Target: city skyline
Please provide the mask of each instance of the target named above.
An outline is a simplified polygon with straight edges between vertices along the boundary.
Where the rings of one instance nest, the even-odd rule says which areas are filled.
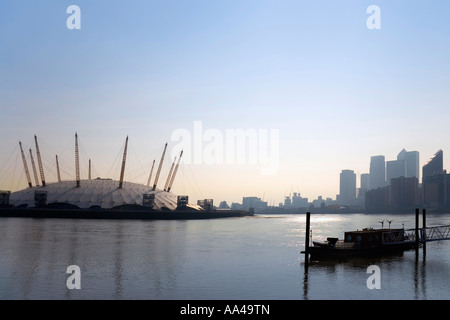
[[[338,189],[334,196],[323,196],[322,192],[309,198],[307,190],[296,190],[292,188],[280,198],[274,199],[270,194],[256,195],[254,193],[235,195],[231,198],[217,197],[201,197],[195,196],[191,198],[192,202],[202,201],[208,199],[213,199],[215,205],[221,202],[225,202],[229,205],[233,203],[241,203],[244,198],[257,198],[262,201],[266,201],[268,206],[286,206],[286,198],[297,197],[309,203],[331,201],[341,204],[352,206],[360,206],[364,204],[355,200],[364,192],[390,185],[388,178],[388,167],[390,162],[400,162],[404,166],[402,174],[394,175],[390,178],[406,177],[416,177],[420,185],[422,180],[417,176],[419,171],[430,172],[421,175],[421,178],[445,172],[443,150],[439,149],[431,158],[419,162],[420,151],[407,151],[403,148],[397,155],[397,160],[386,160],[384,155],[370,156],[371,161],[368,166],[370,171],[370,164],[374,160],[383,159],[384,179],[381,185],[370,185],[370,172],[358,173],[350,169],[342,169],[339,175]],[[7,173],[13,176],[15,187],[11,188],[3,188],[4,190],[15,191],[26,188],[26,179],[23,167],[15,163],[9,163],[9,167],[15,166],[13,171]],[[115,160],[108,171],[113,175],[98,175],[98,171],[92,166],[92,179],[101,178],[114,179],[118,180],[120,160],[121,149],[117,155]],[[44,157],[44,171],[47,177],[47,183],[53,183],[62,178],[57,175],[56,163],[48,157]],[[27,145],[25,149],[30,150],[30,154],[34,154],[34,164],[29,155],[25,156],[28,164],[33,171],[36,178],[31,180],[33,186],[40,185],[42,181],[38,177],[36,152],[33,139],[32,145]],[[82,180],[89,179],[87,173],[91,174],[91,161],[82,143],[80,156],[84,161],[81,172],[83,173]],[[67,163],[59,164],[63,173],[63,181],[75,181],[75,167],[67,166]],[[165,159],[162,168],[161,180],[158,187],[162,188],[171,163],[175,163],[177,158],[169,160]],[[151,167],[144,168],[140,162],[140,176],[125,180],[131,182],[137,182],[145,185],[144,178],[148,178],[145,171]],[[415,167],[409,165],[409,169],[413,174],[407,174],[405,154],[414,155],[413,163],[419,166]],[[67,144],[64,148],[63,160],[72,157],[70,148]],[[18,145],[8,158],[18,160],[20,150]],[[143,161],[135,152],[132,157],[132,161]],[[188,165],[182,164],[180,171],[185,170]],[[1,182],[4,187],[7,180],[2,178]],[[182,195],[192,196],[192,194],[175,192]],[[4,178],[6,170],[0,170]],[[399,173],[398,166],[395,171]],[[152,179],[156,179],[153,173]],[[130,178],[129,174],[124,176]],[[50,150],[57,150],[56,147]],[[32,163],[36,168],[31,167]],[[136,163],[130,165],[134,167]],[[422,167],[419,163],[424,163]],[[128,167],[125,172],[129,171]]]
[[[48,173],[53,172],[55,154],[61,155],[65,180],[74,175],[73,136],[76,131],[80,135],[82,176],[87,177],[87,161],[91,157],[95,174],[107,178],[119,178],[117,159],[126,137],[130,137],[129,167],[125,173],[125,180],[145,183],[153,160],[159,158],[165,143],[173,148],[180,142],[171,139],[174,133],[184,129],[194,135],[196,121],[201,121],[204,132],[226,134],[227,130],[250,130],[279,133],[277,170],[269,174],[261,174],[263,157],[256,163],[194,163],[181,165],[173,191],[197,199],[237,202],[244,196],[257,196],[276,203],[282,202],[286,194],[297,192],[310,199],[319,197],[334,199],[339,192],[339,175],[342,169],[354,170],[358,181],[361,174],[370,172],[370,157],[383,154],[386,160],[395,161],[400,150],[419,150],[421,169],[438,150],[449,150],[450,93],[447,88],[450,81],[450,28],[446,14],[450,8],[450,3],[394,3],[387,1],[366,2],[246,1],[198,1],[184,2],[136,1],[132,2],[75,1],[81,10],[81,29],[68,29],[68,3],[37,3],[5,2],[0,5],[1,12],[5,13],[0,21],[0,92],[1,106],[0,173],[17,173],[15,183],[0,178],[0,189],[27,186],[17,154],[18,142],[22,141],[25,150],[33,146],[33,134],[38,136]],[[381,8],[381,29],[369,29],[367,8],[374,3]],[[167,175],[172,159],[167,161],[162,176]],[[450,168],[450,159],[443,158],[443,168]]]

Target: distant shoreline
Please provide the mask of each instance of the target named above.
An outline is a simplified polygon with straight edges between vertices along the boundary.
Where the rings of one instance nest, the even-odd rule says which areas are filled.
[[[117,220],[188,220],[211,219],[237,217],[241,217],[253,215],[253,213],[241,210],[211,210],[207,211],[187,210],[162,211],[158,210],[113,210],[103,209],[99,210],[83,209],[59,209],[37,208],[0,208],[0,218],[30,218],[34,219],[47,218],[76,219],[94,219]]]
[[[411,209],[403,209],[395,210],[391,209],[387,210],[373,210],[368,211],[360,209],[336,209],[308,208],[292,209],[274,208],[276,209],[255,210],[255,214],[294,214],[306,214],[306,212],[310,212],[312,214],[365,214],[369,215],[380,214],[405,215],[411,214],[415,214],[415,208]],[[441,214],[450,214],[450,208],[433,208],[429,209],[426,207],[427,213],[434,214],[432,213]],[[419,207],[421,212],[422,208]]]

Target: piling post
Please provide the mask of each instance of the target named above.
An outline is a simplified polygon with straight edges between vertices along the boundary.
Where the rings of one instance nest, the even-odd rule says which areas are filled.
[[[307,212],[306,215],[306,223],[305,240],[305,261],[308,261],[309,257],[309,250],[310,232],[310,212]]]
[[[423,229],[422,230],[423,248],[423,252],[425,255],[426,251],[426,237],[427,239],[426,232],[426,209],[423,209],[422,214],[423,222],[422,220],[422,225]]]
[[[418,249],[419,245],[419,208],[416,208],[415,213],[415,241],[416,249]]]

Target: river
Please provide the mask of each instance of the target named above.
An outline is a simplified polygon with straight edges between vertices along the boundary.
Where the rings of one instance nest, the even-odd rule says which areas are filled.
[[[346,262],[312,263],[305,269],[303,250],[305,243],[305,215],[257,215],[250,217],[202,220],[152,221],[76,220],[54,219],[0,218],[0,299],[84,299],[207,300],[333,300],[337,299],[394,300],[450,300],[450,241],[429,242],[425,251],[409,250],[400,255],[370,259],[354,259]],[[343,232],[368,227],[378,228],[382,219],[392,220],[391,228],[414,228],[414,215],[356,214],[316,214],[311,216],[312,239],[324,239],[329,236],[342,238]],[[427,226],[450,224],[450,214],[428,214]],[[370,289],[367,284],[370,266],[378,266],[380,289]],[[80,269],[72,283],[79,283],[80,289],[69,289],[68,279],[74,274],[68,266],[76,266]]]

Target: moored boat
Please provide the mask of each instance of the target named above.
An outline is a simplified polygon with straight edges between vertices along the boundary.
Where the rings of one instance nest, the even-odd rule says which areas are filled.
[[[380,229],[367,228],[360,230],[344,232],[344,239],[340,239],[333,237],[328,237],[326,241],[312,241],[313,245],[307,248],[301,253],[309,254],[311,260],[341,259],[356,256],[371,256],[377,254],[382,254],[402,251],[413,248],[416,243],[414,237],[406,233],[404,229]]]

